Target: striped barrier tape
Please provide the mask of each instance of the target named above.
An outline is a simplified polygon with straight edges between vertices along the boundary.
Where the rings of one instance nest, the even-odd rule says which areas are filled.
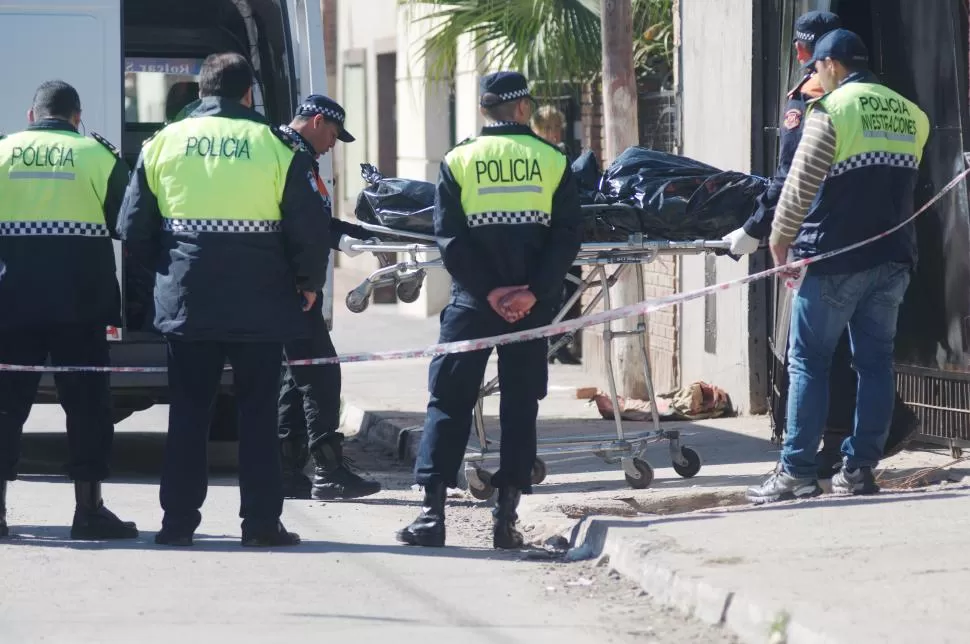
[[[333,357],[286,361],[290,366],[313,366],[331,364],[410,359],[483,350],[503,345],[547,338],[610,322],[655,312],[665,308],[769,277],[779,273],[795,271],[823,260],[855,250],[888,236],[912,222],[962,181],[970,172],[969,168],[956,176],[941,190],[910,217],[887,231],[846,247],[774,267],[743,277],[683,293],[652,299],[583,317],[530,329],[479,339],[437,344],[421,349],[400,350],[346,354]],[[168,371],[166,367],[56,366],[13,365],[0,363],[0,371],[46,373],[90,372],[103,373],[160,373]]]

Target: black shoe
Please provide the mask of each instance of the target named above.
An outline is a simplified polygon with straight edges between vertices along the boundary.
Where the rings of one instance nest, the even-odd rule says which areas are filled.
[[[834,452],[828,451],[824,450],[817,453],[816,458],[817,476],[818,480],[831,480],[842,466],[842,455],[840,451]]]
[[[155,544],[176,547],[189,547],[193,546],[193,537],[192,533],[180,533],[173,530],[169,530],[163,527],[154,537]]]
[[[907,448],[912,438],[917,434],[921,427],[920,419],[897,397],[893,418],[884,448],[883,459],[896,455]]]
[[[0,538],[7,537],[9,536],[9,529],[6,520],[6,500],[7,480],[0,480]]]
[[[278,523],[275,531],[260,534],[256,533],[248,534],[244,532],[241,542],[242,547],[266,548],[295,546],[301,544],[301,539],[298,534],[287,531],[281,522]]]
[[[76,508],[70,534],[72,539],[79,540],[98,540],[133,539],[139,536],[135,523],[123,521],[103,505],[100,482],[91,482],[75,481]]]
[[[522,493],[518,489],[511,487],[504,487],[499,489],[496,507],[493,511],[493,547],[497,549],[520,549],[524,544],[524,537],[516,528],[518,516],[516,511]]]
[[[382,488],[379,482],[362,478],[355,472],[352,460],[343,455],[342,445],[343,435],[336,434],[331,438],[322,441],[314,447],[312,455],[315,469],[311,493],[312,499],[319,500],[350,499],[368,496],[379,492]]]
[[[425,487],[421,514],[407,527],[397,532],[396,537],[402,543],[409,545],[432,547],[443,547],[445,543],[445,503],[447,488],[443,483],[435,483]]]
[[[561,364],[568,365],[579,365],[583,363],[569,350],[568,346],[563,346],[556,352],[555,357]]]

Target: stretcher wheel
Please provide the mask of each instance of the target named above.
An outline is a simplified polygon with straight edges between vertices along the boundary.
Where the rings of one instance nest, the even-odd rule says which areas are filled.
[[[547,467],[545,462],[541,458],[536,458],[533,465],[531,477],[531,484],[536,485],[541,484],[545,479],[547,475]]]
[[[635,478],[628,474],[624,475],[629,486],[635,489],[645,489],[650,486],[654,478],[654,472],[652,466],[647,462],[637,458],[633,458],[633,465],[639,476]]]
[[[495,490],[491,483],[491,474],[486,470],[475,468],[473,477],[468,477],[468,489],[474,498],[481,500],[489,500],[493,495]]]
[[[692,478],[699,472],[702,466],[700,455],[692,448],[684,446],[680,450],[682,456],[688,463],[681,465],[672,461],[672,467],[678,475],[684,478]]]
[[[345,302],[347,309],[354,313],[360,313],[368,308],[370,298],[368,297],[360,298],[356,291],[352,291],[348,293]]]
[[[421,290],[421,283],[418,281],[399,282],[397,285],[396,290],[397,297],[404,303],[413,303],[419,298]]]

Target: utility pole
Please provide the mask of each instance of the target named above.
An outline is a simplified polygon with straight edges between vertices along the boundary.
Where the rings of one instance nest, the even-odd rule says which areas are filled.
[[[604,168],[626,149],[639,144],[638,112],[638,94],[633,58],[633,39],[632,0],[602,0],[601,22],[603,73],[602,72],[605,135]],[[628,398],[646,399],[647,390],[644,375],[644,362],[637,342],[632,338],[624,338],[615,343],[616,367],[620,392]],[[642,298],[637,281],[642,284],[643,268],[636,264],[628,266],[613,290],[613,306],[621,306],[636,303]],[[631,318],[614,323],[617,331],[636,331],[640,318]]]

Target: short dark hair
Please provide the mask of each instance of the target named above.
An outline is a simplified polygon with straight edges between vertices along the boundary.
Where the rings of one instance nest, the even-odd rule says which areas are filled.
[[[519,99],[501,103],[488,107],[483,107],[486,116],[493,121],[510,121],[514,120],[516,113],[516,107],[520,101],[526,99]]]
[[[244,56],[230,52],[210,55],[204,61],[201,70],[199,85],[199,97],[220,97],[240,101],[252,86],[253,82],[253,74],[251,66]]]
[[[67,120],[81,113],[81,107],[79,95],[76,89],[64,81],[56,80],[51,80],[40,85],[35,93],[31,107],[35,119],[54,118]]]

